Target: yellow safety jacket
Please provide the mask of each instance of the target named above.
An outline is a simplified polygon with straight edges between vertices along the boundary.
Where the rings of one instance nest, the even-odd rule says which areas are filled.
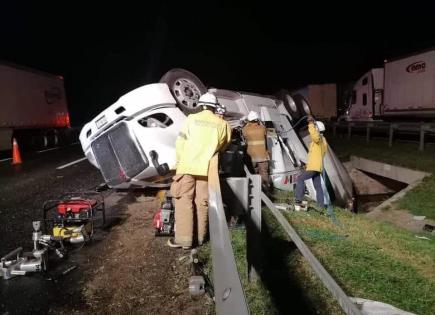
[[[308,159],[306,167],[306,171],[313,171],[322,172],[323,166],[323,158],[327,151],[327,144],[326,140],[318,131],[314,124],[310,121],[308,128],[311,140],[308,153]]]
[[[250,157],[253,163],[267,161],[270,159],[266,147],[266,128],[262,125],[258,123],[254,122],[248,122],[242,130],[243,135],[246,140],[247,144],[247,152]]]
[[[209,110],[204,110],[198,113],[189,115],[186,120],[180,132],[176,142],[176,151],[177,165],[176,174],[187,174],[201,176],[208,176],[209,161],[216,152],[225,148],[231,142],[231,127],[226,121],[219,117]]]

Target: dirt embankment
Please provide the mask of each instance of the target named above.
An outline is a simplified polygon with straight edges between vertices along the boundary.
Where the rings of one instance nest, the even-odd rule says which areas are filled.
[[[90,255],[89,259],[92,267],[87,269],[81,291],[86,305],[66,313],[82,314],[206,314],[213,308],[211,299],[207,295],[193,301],[188,292],[188,281],[190,274],[188,260],[189,252],[170,248],[166,244],[167,238],[155,238],[152,223],[152,219],[158,203],[157,198],[136,195],[127,207],[125,221],[111,229],[110,233],[97,245]],[[65,313],[66,310],[58,309],[56,313]]]

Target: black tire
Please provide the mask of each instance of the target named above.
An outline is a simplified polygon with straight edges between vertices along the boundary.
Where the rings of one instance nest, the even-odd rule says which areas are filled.
[[[309,103],[304,96],[298,93],[293,95],[293,98],[298,108],[302,115],[302,116],[313,115],[310,104]]]
[[[202,83],[200,79],[192,73],[186,70],[178,68],[176,68],[169,71],[163,75],[159,82],[167,84],[172,94],[176,100],[179,107],[185,114],[197,113],[200,109],[197,105],[198,100],[201,95],[207,92],[206,86]]]
[[[287,90],[282,89],[278,92],[276,96],[282,101],[286,109],[292,118],[293,121],[297,121],[302,115],[301,111],[300,111],[295,102]]]
[[[61,146],[66,146],[71,144],[72,142],[72,132],[71,128],[63,128],[65,129],[61,129],[57,130],[58,134],[58,144]]]

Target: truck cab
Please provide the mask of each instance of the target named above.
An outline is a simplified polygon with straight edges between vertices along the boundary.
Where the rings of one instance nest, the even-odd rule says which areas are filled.
[[[345,115],[342,119],[350,121],[364,121],[373,120],[382,115],[383,95],[384,88],[383,79],[384,72],[383,68],[374,68],[367,72],[360,78],[356,82],[348,96],[347,103],[349,104]]]

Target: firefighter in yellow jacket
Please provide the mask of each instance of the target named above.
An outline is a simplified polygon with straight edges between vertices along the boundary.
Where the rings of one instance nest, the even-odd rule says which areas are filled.
[[[247,143],[247,153],[251,160],[253,168],[257,174],[261,175],[262,183],[262,188],[267,194],[270,190],[269,167],[269,154],[267,150],[266,141],[266,128],[261,124],[259,120],[259,116],[257,112],[252,111],[247,115],[248,123],[243,127],[242,132],[245,139]]]
[[[168,240],[168,245],[172,247],[182,247],[186,249],[192,247],[194,243],[194,223],[195,221],[197,229],[195,233],[197,244],[201,246],[207,233],[208,221],[208,181],[207,181],[209,162],[213,155],[220,150],[224,149],[231,140],[231,129],[228,123],[213,112],[219,105],[216,96],[211,93],[206,93],[198,100],[198,106],[202,106],[202,111],[188,116],[180,132],[176,142],[176,155],[177,161],[176,174],[173,178],[173,182],[171,186],[171,193],[175,200],[175,239]]]
[[[308,123],[308,128],[311,140],[309,148],[307,162],[305,171],[297,178],[295,197],[295,211],[306,210],[306,203],[303,203],[303,199],[305,190],[305,181],[311,179],[312,179],[314,187],[316,191],[316,197],[318,205],[323,208],[324,206],[324,195],[321,183],[321,175],[323,168],[323,158],[327,151],[327,143],[322,133],[325,131],[325,127],[323,123],[319,121],[314,121],[313,117],[310,114],[307,119]]]

